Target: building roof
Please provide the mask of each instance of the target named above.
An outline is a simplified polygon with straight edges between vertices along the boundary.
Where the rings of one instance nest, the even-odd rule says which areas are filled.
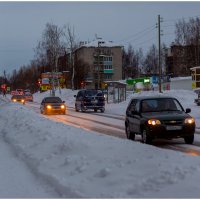
[[[95,39],[97,40],[93,40],[92,42],[82,42],[81,46],[79,47],[99,47],[97,46],[104,47],[122,47],[124,46],[116,43],[111,42],[113,41],[106,41],[102,39]]]
[[[198,66],[190,68],[191,69],[189,70],[200,69],[200,66]]]

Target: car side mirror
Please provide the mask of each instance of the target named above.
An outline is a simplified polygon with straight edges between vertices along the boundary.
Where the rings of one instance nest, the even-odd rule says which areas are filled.
[[[77,95],[74,95],[75,99]]]
[[[65,103],[65,101],[62,101],[62,103]]]
[[[190,113],[191,111],[191,109],[190,108],[186,108],[186,113]]]

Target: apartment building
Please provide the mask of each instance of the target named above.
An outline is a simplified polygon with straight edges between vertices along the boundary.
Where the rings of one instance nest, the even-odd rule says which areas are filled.
[[[82,80],[84,87],[89,88],[102,88],[102,89],[106,87],[106,82],[113,81],[117,81],[122,79],[122,50],[123,46],[117,45],[110,41],[105,41],[101,39],[97,39],[91,42],[82,42],[80,43],[80,47],[75,50],[74,53],[74,59],[80,61],[77,63],[83,63],[88,66],[87,67],[87,73],[84,77],[84,80]],[[80,66],[76,66],[76,71],[78,71]]]

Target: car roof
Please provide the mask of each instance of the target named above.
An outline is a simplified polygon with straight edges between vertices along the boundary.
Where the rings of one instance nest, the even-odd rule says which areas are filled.
[[[82,89],[79,91],[101,91],[101,89]]]
[[[176,99],[176,98],[169,96],[139,96],[135,97],[132,97],[132,99],[144,100],[153,99],[166,99],[167,98]]]
[[[56,96],[51,96],[49,97],[45,97],[44,99],[57,98],[62,99],[60,97]]]
[[[12,98],[15,97],[20,97],[24,98],[24,95],[13,95]]]

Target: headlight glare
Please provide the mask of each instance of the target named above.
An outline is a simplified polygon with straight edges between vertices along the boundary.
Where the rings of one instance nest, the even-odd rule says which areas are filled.
[[[63,105],[61,105],[61,109],[64,109],[66,107]]]
[[[159,120],[155,119],[150,119],[149,121],[148,119],[148,124],[150,125],[154,125],[152,126],[156,125],[160,125],[161,123]]]
[[[191,124],[195,123],[195,122],[194,118],[186,118],[184,122],[186,124]]]
[[[47,105],[47,109],[51,109],[52,108],[51,105]]]

